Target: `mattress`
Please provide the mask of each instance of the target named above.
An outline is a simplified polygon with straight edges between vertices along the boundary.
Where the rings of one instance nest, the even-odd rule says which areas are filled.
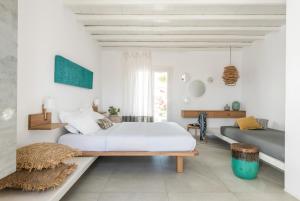
[[[221,134],[232,139],[237,141],[243,143],[251,144],[257,146],[260,150],[262,152],[279,160],[284,162],[285,158],[285,133],[282,131],[277,130],[273,129],[259,130],[240,130],[239,128],[227,126],[223,126],[225,127],[221,127]]]
[[[123,122],[125,123],[114,124],[114,126],[105,130],[102,129],[95,133],[87,135],[75,134],[67,134],[63,135],[59,138],[58,143],[67,145],[85,151],[155,151],[153,152],[162,151],[191,151],[195,149],[196,141],[191,135],[191,134],[177,124],[172,122],[147,123],[135,122]]]

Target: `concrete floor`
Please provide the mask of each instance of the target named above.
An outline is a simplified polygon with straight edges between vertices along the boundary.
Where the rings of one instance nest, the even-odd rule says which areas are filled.
[[[82,177],[62,200],[65,201],[261,201],[295,201],[296,199],[283,192],[283,183],[284,177],[283,173],[263,163],[257,179],[249,181],[239,179],[233,175],[230,165],[230,157],[229,145],[215,138],[211,138],[207,144],[197,143],[197,148],[200,153],[197,157],[185,159],[185,171],[182,175],[175,172],[175,159],[170,157],[131,157],[115,158],[109,157],[103,158],[99,158]]]

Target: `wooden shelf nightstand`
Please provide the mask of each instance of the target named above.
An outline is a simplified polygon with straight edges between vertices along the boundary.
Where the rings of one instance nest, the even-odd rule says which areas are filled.
[[[64,126],[68,124],[58,123],[49,123],[51,124],[46,124],[35,126],[29,128],[29,130],[51,130],[64,127]]]
[[[52,115],[49,111],[46,115],[46,119],[45,120],[44,114],[32,114],[28,116],[28,130],[52,130],[63,127],[68,124],[60,123],[52,123]]]
[[[109,116],[107,112],[97,112],[100,114],[106,117],[108,117]]]
[[[122,121],[122,116],[118,116],[115,115],[107,117],[114,123],[121,123]]]

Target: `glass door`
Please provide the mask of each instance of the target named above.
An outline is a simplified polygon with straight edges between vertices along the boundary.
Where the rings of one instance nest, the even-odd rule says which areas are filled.
[[[153,99],[154,97],[153,106],[154,106],[153,110],[154,116],[154,122],[160,122],[167,121],[168,111],[167,113],[168,108],[168,104],[167,106],[168,100],[168,72],[156,71],[158,72],[154,72],[154,76],[153,77],[154,81],[153,88]]]

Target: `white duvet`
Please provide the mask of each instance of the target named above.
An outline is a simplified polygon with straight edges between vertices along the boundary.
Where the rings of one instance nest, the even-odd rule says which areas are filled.
[[[58,142],[84,151],[191,151],[195,149],[196,141],[191,135],[191,134],[177,124],[172,122],[149,123],[125,122],[117,124],[110,128],[105,130],[101,130],[95,133],[87,135],[73,134],[66,134],[60,137]]]

